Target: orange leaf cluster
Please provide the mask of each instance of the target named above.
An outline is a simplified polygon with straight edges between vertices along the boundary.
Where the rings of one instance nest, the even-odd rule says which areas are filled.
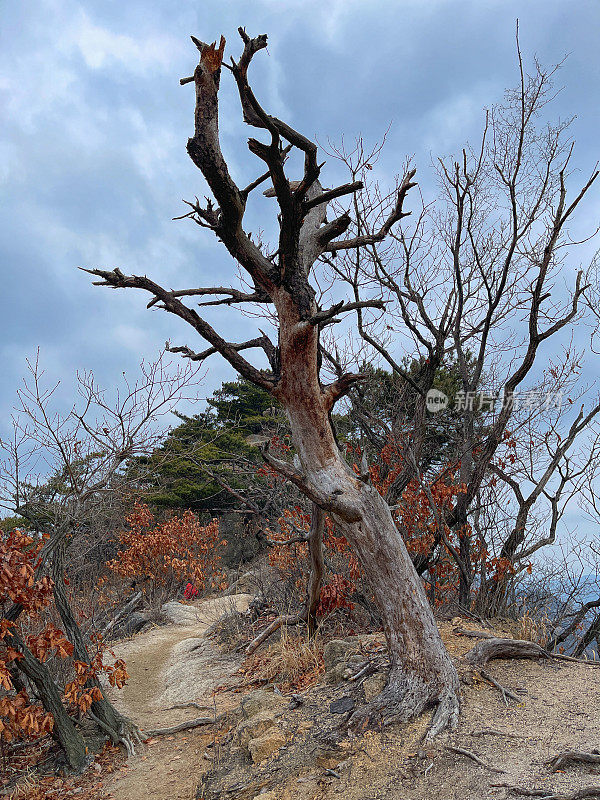
[[[21,618],[26,620],[35,618],[51,603],[53,583],[47,576],[36,580],[35,571],[39,561],[39,553],[44,540],[15,529],[0,535],[0,686],[6,693],[0,699],[0,738],[9,741],[15,738],[34,738],[48,733],[53,727],[53,718],[36,703],[32,703],[25,691],[15,692],[11,676],[11,668],[22,656],[14,644],[11,634],[17,625],[6,618],[7,611],[15,602],[23,607]],[[38,634],[27,636],[27,646],[42,662],[53,652],[61,658],[72,654],[72,647],[61,632],[49,623]]]
[[[120,534],[120,549],[116,558],[108,563],[110,569],[121,577],[143,579],[147,586],[180,584],[183,580],[190,581],[200,591],[210,587],[223,588],[225,576],[219,568],[221,558],[219,548],[227,544],[220,537],[218,520],[214,519],[206,526],[201,526],[196,516],[189,510],[178,516],[174,516],[162,523],[157,523],[147,506],[141,503],[136,503],[134,510],[127,518],[128,528]]]

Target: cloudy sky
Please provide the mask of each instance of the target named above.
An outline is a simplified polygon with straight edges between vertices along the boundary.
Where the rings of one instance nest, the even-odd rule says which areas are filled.
[[[424,187],[431,183],[431,154],[448,154],[478,135],[483,107],[501,99],[503,89],[516,83],[514,38],[515,20],[519,17],[523,54],[551,63],[570,55],[558,78],[564,88],[554,105],[558,116],[578,115],[574,130],[578,145],[575,163],[587,174],[599,156],[600,6],[597,0],[516,2],[509,0],[262,0],[153,2],[102,0],[3,0],[0,34],[0,100],[4,124],[0,133],[0,175],[3,212],[0,224],[0,248],[2,265],[0,427],[4,424],[28,357],[41,347],[41,361],[49,376],[68,382],[76,369],[91,368],[109,386],[125,370],[132,371],[141,357],[155,355],[167,339],[197,347],[182,322],[158,311],[148,312],[141,294],[95,288],[78,266],[120,267],[124,271],[146,273],[175,287],[220,283],[233,266],[206,232],[189,223],[170,220],[182,211],[181,198],[203,193],[201,177],[186,155],[185,145],[193,125],[193,87],[179,85],[179,78],[191,74],[198,57],[188,35],[210,41],[224,33],[229,53],[239,53],[238,25],[270,35],[268,53],[253,65],[253,85],[266,108],[321,141],[362,136],[373,142],[393,123],[381,169],[397,171],[406,155],[413,155]],[[223,145],[235,176],[243,185],[261,171],[244,146],[248,134],[240,120],[228,74],[224,75],[222,125]],[[201,393],[207,395],[231,372],[215,357]],[[251,332],[252,321],[231,317],[226,328],[233,340]],[[600,218],[598,192],[586,203],[584,223]]]

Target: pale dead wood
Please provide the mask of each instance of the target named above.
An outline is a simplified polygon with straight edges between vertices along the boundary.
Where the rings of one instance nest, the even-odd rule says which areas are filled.
[[[483,665],[493,659],[508,659],[512,658],[533,659],[548,659],[563,660],[592,667],[600,667],[600,661],[593,661],[549,652],[536,643],[526,640],[518,640],[493,637],[479,643],[465,655],[465,660],[472,664]]]
[[[549,659],[550,656],[547,651],[532,641],[497,638],[491,638],[479,643],[465,655],[465,660],[472,664],[483,665],[493,659],[503,658],[506,659],[514,658],[529,659]]]
[[[138,608],[142,601],[143,593],[139,591],[120,609],[102,630],[100,635],[105,638],[120,620],[124,618],[129,613]]]

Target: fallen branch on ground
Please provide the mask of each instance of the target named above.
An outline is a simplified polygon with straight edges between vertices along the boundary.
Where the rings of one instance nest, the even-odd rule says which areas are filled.
[[[452,746],[447,746],[446,749],[452,752],[457,754],[462,755],[472,760],[484,768],[496,773],[505,773],[505,770],[500,768],[494,767],[488,764],[481,759],[475,754],[463,748]]]
[[[245,650],[245,655],[250,655],[256,651],[260,645],[281,627],[283,626],[300,624],[307,621],[307,615],[304,610],[302,613],[294,615],[279,616],[271,623],[259,634],[252,640]]]
[[[155,737],[173,734],[182,731],[206,725],[213,724],[222,720],[224,716],[223,714],[216,717],[200,717],[165,728],[146,730],[142,731],[146,737]]]
[[[119,621],[129,613],[137,609],[142,602],[143,596],[141,591],[139,591],[122,607],[101,631],[101,636],[105,639],[110,632]]]

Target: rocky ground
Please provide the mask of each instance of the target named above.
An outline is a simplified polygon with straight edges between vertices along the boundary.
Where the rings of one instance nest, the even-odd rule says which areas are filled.
[[[566,749],[594,750],[600,742],[600,670],[580,664],[524,661],[494,661],[486,669],[500,683],[523,697],[522,702],[504,701],[499,691],[475,674],[460,658],[473,646],[473,640],[452,633],[457,621],[441,625],[443,638],[460,665],[463,681],[463,712],[458,730],[425,746],[422,741],[429,720],[425,717],[408,726],[400,726],[354,738],[348,737],[344,723],[353,706],[370,698],[382,686],[384,670],[357,681],[350,680],[367,660],[379,659],[366,641],[358,654],[356,644],[337,642],[325,648],[326,666],[325,682],[292,699],[260,690],[246,697],[232,719],[230,736],[220,753],[220,762],[202,776],[196,797],[205,800],[232,798],[239,800],[311,800],[342,797],[346,800],[375,800],[391,798],[399,800],[457,800],[516,796],[512,787],[539,791],[538,797],[555,792],[566,795],[583,787],[600,785],[600,768],[591,766],[550,773],[546,760]],[[457,749],[477,757],[481,764]]]
[[[460,671],[462,682],[462,713],[458,730],[424,746],[423,739],[429,720],[426,716],[408,726],[394,726],[356,738],[348,735],[345,723],[353,708],[375,695],[385,683],[386,657],[381,634],[323,642],[324,670],[315,685],[301,691],[287,690],[278,679],[258,686],[247,673],[238,671],[243,658],[212,635],[216,620],[247,608],[249,594],[189,604],[169,603],[165,610],[170,620],[167,625],[153,626],[113,647],[116,656],[126,658],[130,678],[124,691],[114,692],[115,704],[146,730],[170,726],[205,715],[216,722],[169,735],[154,736],[129,762],[116,755],[100,757],[83,783],[68,783],[29,797],[83,797],[95,800],[291,800],[478,800],[524,796],[568,798],[590,786],[600,786],[599,765],[574,766],[552,773],[546,761],[563,750],[593,751],[600,746],[600,668],[582,664],[556,661],[494,660],[486,666],[487,673],[516,696],[516,700],[506,698],[463,658],[478,640],[464,635],[464,627],[489,635],[490,630],[460,619],[440,623],[441,634]],[[510,628],[497,624],[495,635],[512,636]]]

